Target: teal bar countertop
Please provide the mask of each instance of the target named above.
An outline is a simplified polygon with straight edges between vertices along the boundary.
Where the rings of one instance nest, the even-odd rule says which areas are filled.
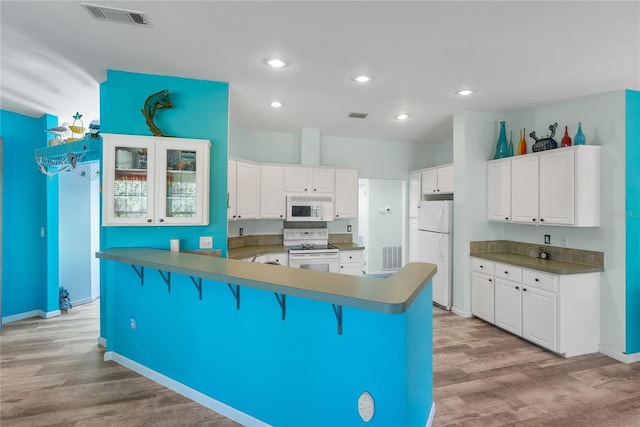
[[[432,279],[436,272],[436,265],[427,263],[410,263],[392,275],[383,279],[330,273],[222,258],[150,248],[109,248],[96,253],[97,258],[143,267],[252,288],[366,310],[392,314],[405,312],[420,292]]]

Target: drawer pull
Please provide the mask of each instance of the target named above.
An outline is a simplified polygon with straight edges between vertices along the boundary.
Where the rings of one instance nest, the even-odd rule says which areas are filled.
[[[492,279],[488,279],[489,282],[492,282]]]
[[[503,273],[507,274],[510,272],[506,271]]]
[[[539,282],[539,279],[537,278],[533,279],[537,282]]]
[[[519,287],[517,286],[514,288],[517,290],[519,290]]]
[[[525,288],[523,288],[523,291],[527,291],[527,289]]]

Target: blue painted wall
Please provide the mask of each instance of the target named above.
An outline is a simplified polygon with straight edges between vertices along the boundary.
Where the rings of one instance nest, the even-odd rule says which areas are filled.
[[[376,413],[369,426],[424,426],[432,403],[432,319],[431,286],[426,286],[405,314],[391,315],[344,307],[343,318],[343,335],[337,335],[337,322],[330,304],[287,296],[286,320],[282,321],[280,307],[272,293],[243,287],[241,291],[241,309],[236,311],[235,301],[226,284],[203,280],[203,299],[199,301],[196,289],[188,276],[172,274],[171,293],[157,271],[146,268],[144,287],[131,266],[113,262],[104,262],[109,275],[118,278],[109,293],[109,319],[113,324],[107,337],[108,349],[131,359],[273,426],[353,426],[364,425],[357,412],[357,399],[364,390],[370,392],[375,399]],[[131,316],[136,319],[136,329],[130,329]]]
[[[47,291],[47,238],[40,237],[40,228],[47,226],[47,177],[39,172],[34,157],[34,149],[46,146],[50,135],[43,131],[58,124],[54,116],[46,115],[37,119],[6,111],[0,109],[0,134],[4,139],[3,216],[3,246],[2,270],[3,278],[2,315],[5,317],[37,310],[51,311],[51,302],[47,299],[47,294],[56,294],[54,301],[57,301],[57,283],[53,284],[55,290]],[[52,231],[47,229],[47,237]],[[53,309],[57,309],[57,302]]]
[[[626,219],[626,354],[640,352],[640,264],[640,253],[640,170],[638,166],[640,162],[640,91],[626,90],[626,136]]]
[[[198,249],[199,237],[203,235],[213,236],[214,248],[220,248],[225,257],[227,249],[227,166],[228,126],[228,83],[107,70],[107,80],[100,86],[101,132],[108,133],[143,135],[152,135],[145,123],[141,110],[146,99],[151,94],[165,89],[170,90],[173,108],[160,111],[156,114],[156,124],[168,135],[186,138],[207,139],[211,141],[210,165],[210,222],[208,226],[101,227],[101,248],[135,246],[169,249],[170,238],[181,238],[181,249]],[[108,279],[101,271],[101,297],[109,290],[104,285]],[[105,336],[106,324],[101,316],[101,336]],[[104,301],[101,301],[101,312],[105,310]]]

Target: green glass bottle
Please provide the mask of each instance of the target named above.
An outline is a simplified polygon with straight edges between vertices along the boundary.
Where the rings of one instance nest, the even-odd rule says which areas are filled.
[[[509,155],[510,157],[514,155],[514,149],[512,137],[512,129],[510,132],[510,139],[508,147]]]

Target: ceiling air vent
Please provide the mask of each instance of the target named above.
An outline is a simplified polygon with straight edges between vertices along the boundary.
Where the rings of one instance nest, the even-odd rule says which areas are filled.
[[[112,22],[116,22],[139,25],[148,26],[150,25],[143,13],[134,11],[113,8],[109,7],[86,4],[81,4],[95,19]]]
[[[367,117],[369,115],[366,113],[357,113],[353,112],[348,115],[349,118],[354,118],[363,119]]]

